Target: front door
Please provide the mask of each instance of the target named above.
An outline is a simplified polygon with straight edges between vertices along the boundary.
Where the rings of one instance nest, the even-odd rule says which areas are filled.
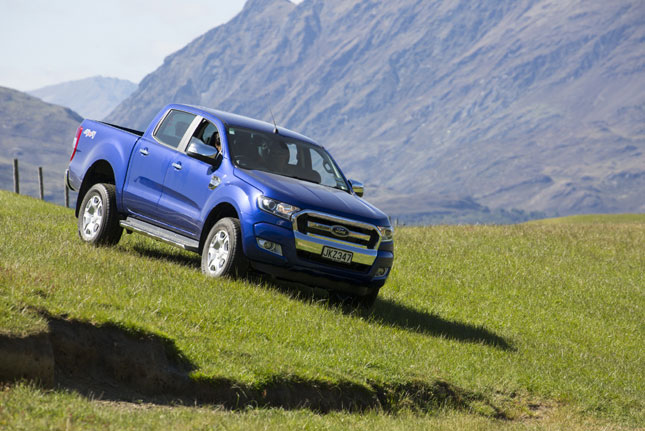
[[[157,207],[160,217],[167,221],[168,225],[178,232],[197,238],[199,237],[202,223],[202,213],[207,201],[213,194],[218,192],[219,180],[216,159],[209,163],[189,156],[184,152],[176,152],[170,162],[165,173],[163,191]],[[221,151],[218,128],[212,123],[203,119],[192,135],[186,146],[193,142],[213,147]]]
[[[201,213],[207,200],[214,191],[208,186],[216,172],[212,165],[193,158],[181,153],[176,153],[166,171],[163,190],[157,208],[158,215],[171,227],[180,233],[194,237],[200,235],[201,219]]]

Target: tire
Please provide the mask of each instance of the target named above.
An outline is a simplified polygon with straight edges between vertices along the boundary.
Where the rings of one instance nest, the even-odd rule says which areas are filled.
[[[78,232],[80,237],[83,241],[97,246],[102,245],[114,245],[118,243],[121,237],[123,230],[119,224],[118,216],[116,208],[116,194],[114,185],[99,183],[91,187],[85,195],[81,204],[78,219]]]
[[[246,275],[249,267],[247,257],[243,254],[242,245],[241,229],[239,220],[235,218],[221,218],[211,229],[204,243],[202,250],[201,268],[203,273],[211,277],[242,277]]]

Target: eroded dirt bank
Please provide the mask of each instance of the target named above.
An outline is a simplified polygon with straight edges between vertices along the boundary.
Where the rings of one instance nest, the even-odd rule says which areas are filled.
[[[170,340],[149,333],[126,330],[111,324],[98,326],[43,313],[48,321],[48,332],[22,337],[0,336],[0,381],[33,380],[46,387],[69,389],[94,398],[124,401],[142,401],[165,404],[217,404],[233,410],[249,406],[262,407],[277,407],[286,409],[305,408],[320,412],[339,411],[361,411],[374,408],[391,411],[404,407],[431,411],[441,406],[469,410],[471,403],[486,404],[494,416],[505,417],[504,413],[479,395],[472,394],[441,381],[383,385],[368,383],[364,385],[348,382],[332,383],[277,376],[268,382],[252,386],[221,378],[196,378],[189,376],[196,368]]]

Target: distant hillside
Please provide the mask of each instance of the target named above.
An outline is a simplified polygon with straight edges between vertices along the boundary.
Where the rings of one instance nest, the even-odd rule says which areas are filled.
[[[228,23],[212,30],[168,57],[107,119],[135,128],[143,128],[159,108],[171,101],[205,105],[269,120],[271,108],[279,124],[306,133],[327,147],[349,175],[366,182],[366,197],[393,215],[413,220],[453,220],[473,206],[481,214],[515,208],[558,215],[592,212],[645,212],[645,3],[638,0],[604,1],[506,0],[480,2],[425,0],[377,1],[305,0],[297,6],[286,0],[249,0],[241,13]]]
[[[126,80],[98,76],[49,86],[28,92],[46,102],[71,108],[85,118],[100,120],[104,118],[120,103],[136,90],[137,84]]]
[[[67,108],[47,103],[25,93],[0,86],[0,189],[13,190],[12,158],[19,158],[20,186],[20,193],[38,197],[37,167],[43,165],[45,200],[62,204],[64,200],[63,175],[69,161],[75,131],[82,119],[79,115]]]

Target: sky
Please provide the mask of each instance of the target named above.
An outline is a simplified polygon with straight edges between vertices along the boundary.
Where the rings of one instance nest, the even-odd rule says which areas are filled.
[[[246,0],[13,0],[0,0],[0,86],[26,91],[34,90],[49,85],[99,75],[124,79],[137,83],[163,63],[163,59],[207,31],[230,20],[241,11]]]

